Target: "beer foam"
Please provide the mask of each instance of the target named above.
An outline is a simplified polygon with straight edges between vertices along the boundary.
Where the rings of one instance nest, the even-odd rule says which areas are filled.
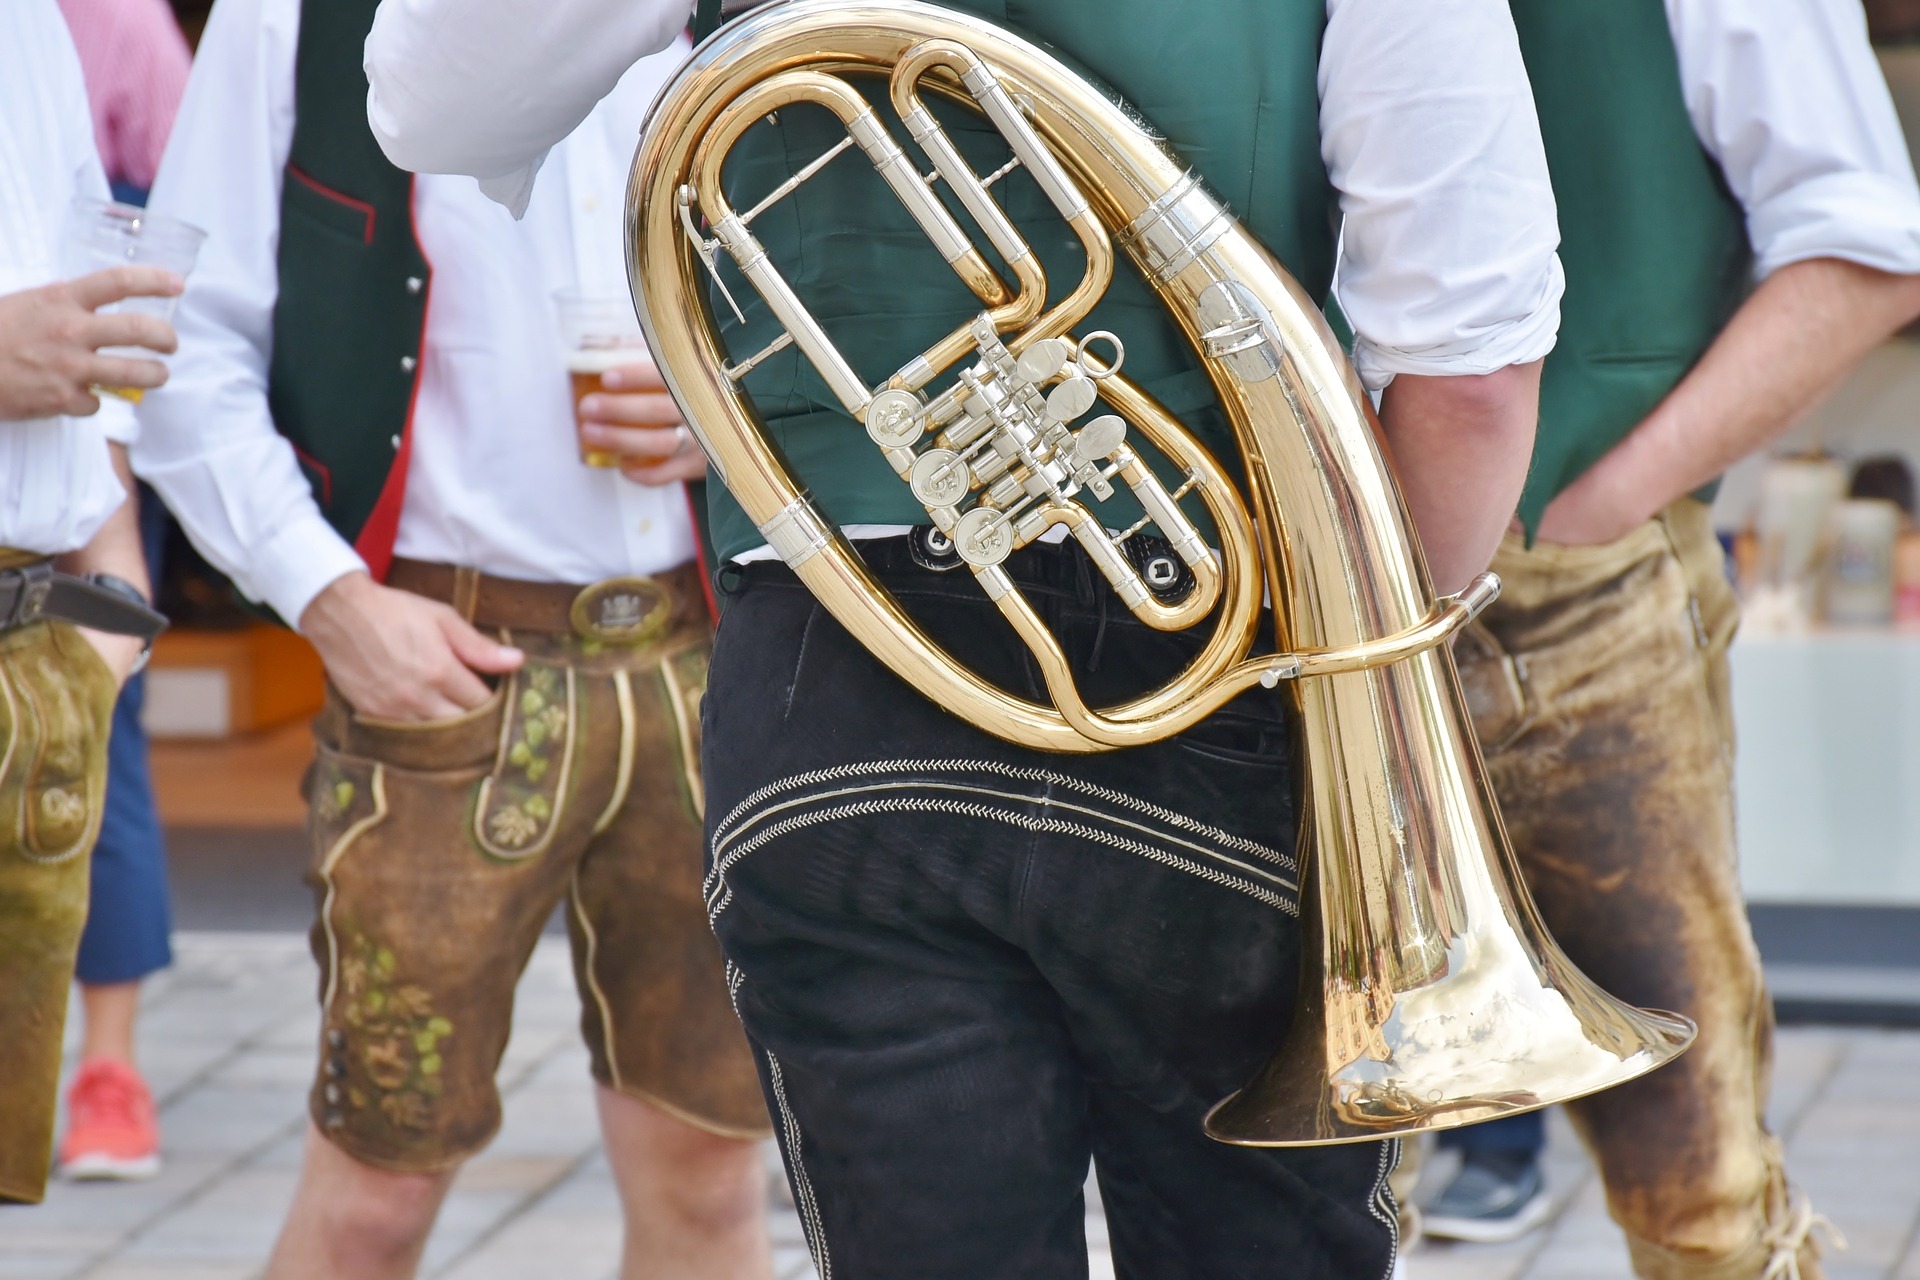
[[[614,368],[647,360],[648,354],[644,347],[635,346],[620,348],[594,348],[574,350],[567,353],[566,368],[569,373],[592,374],[602,374]]]

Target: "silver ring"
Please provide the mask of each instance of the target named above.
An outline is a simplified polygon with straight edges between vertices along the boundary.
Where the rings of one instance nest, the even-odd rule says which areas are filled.
[[[683,422],[675,425],[676,443],[676,454],[684,451],[692,442],[690,432]]]

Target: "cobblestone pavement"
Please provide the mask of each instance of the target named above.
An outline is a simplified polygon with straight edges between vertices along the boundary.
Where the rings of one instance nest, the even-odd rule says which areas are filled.
[[[301,938],[291,935],[197,934],[178,939],[179,964],[151,984],[141,1034],[143,1064],[160,1100],[167,1164],[158,1179],[135,1184],[56,1185],[43,1207],[0,1209],[0,1277],[68,1277],[92,1280],[239,1280],[257,1275],[293,1187],[314,1036],[313,971]],[[543,941],[517,1000],[513,1040],[502,1071],[507,1120],[497,1141],[463,1171],[431,1241],[425,1275],[446,1280],[600,1279],[615,1276],[619,1235],[616,1200],[597,1144],[585,1057],[575,1032],[576,1006],[563,943]],[[1914,1237],[1920,1211],[1920,1103],[1903,1092],[1920,1067],[1920,1033],[1791,1028],[1781,1036],[1775,1114],[1798,1176],[1852,1242],[1829,1266],[1829,1280],[1920,1280]],[[1560,1212],[1547,1229],[1515,1245],[1421,1247],[1407,1261],[1408,1280],[1581,1280],[1628,1276],[1624,1249],[1603,1208],[1597,1183],[1563,1122],[1555,1117],[1549,1169]],[[768,1154],[777,1210],[772,1226],[781,1280],[804,1280],[813,1273],[772,1152]],[[1112,1280],[1097,1204],[1088,1215],[1093,1280]]]

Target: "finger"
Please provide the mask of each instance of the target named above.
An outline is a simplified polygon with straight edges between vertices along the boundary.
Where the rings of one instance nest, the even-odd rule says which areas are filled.
[[[434,692],[452,703],[452,710],[440,714],[455,715],[481,707],[491,696],[492,690],[471,668],[455,662],[444,669],[431,686]]]
[[[119,356],[94,355],[81,362],[81,376],[87,385],[94,387],[151,389],[161,387],[168,379],[168,368],[159,361]]]
[[[129,297],[142,296],[165,297],[178,295],[183,291],[184,283],[180,276],[162,268],[150,266],[127,265],[110,268],[80,277],[70,282],[71,295],[80,306],[92,310]]]
[[[71,417],[88,417],[98,412],[101,406],[100,399],[84,386],[75,386],[70,389],[65,399],[55,411],[61,415]]]
[[[621,470],[624,477],[636,483],[653,486],[687,482],[705,478],[707,471],[707,458],[697,450],[659,463],[623,463]]]
[[[366,707],[354,702],[355,710],[361,714],[377,718],[405,722],[419,722],[449,719],[460,715],[470,709],[434,688],[422,685],[403,698],[390,703],[376,700]]]
[[[487,697],[488,690],[471,672],[479,671],[491,674],[503,674],[518,669],[524,660],[522,650],[490,640],[450,610],[441,619],[442,631],[455,655],[467,670],[466,674],[480,690],[480,698],[466,705],[476,706]]]
[[[635,458],[643,461],[663,459],[675,456],[686,444],[686,436],[675,427],[618,427],[597,423],[583,423],[581,429],[581,439],[587,446],[614,452],[625,458]]]
[[[683,420],[673,397],[662,394],[597,394],[586,396],[580,403],[579,416],[583,421],[632,426],[675,426]]]
[[[171,353],[177,349],[177,335],[173,325],[157,316],[130,311],[93,315],[85,326],[83,332],[85,345],[94,348],[110,346],[138,346],[162,353]]]
[[[627,392],[658,393],[667,391],[664,379],[655,365],[650,359],[613,367],[602,376],[603,386],[612,391]]]

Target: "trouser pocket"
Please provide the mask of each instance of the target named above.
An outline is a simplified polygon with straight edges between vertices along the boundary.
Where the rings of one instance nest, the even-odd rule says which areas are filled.
[[[98,833],[104,798],[107,740],[116,690],[114,678],[80,634],[63,624],[40,624],[0,637],[0,976],[0,1153],[0,1200],[39,1201],[49,1171],[65,1009],[88,896],[88,853]]]

